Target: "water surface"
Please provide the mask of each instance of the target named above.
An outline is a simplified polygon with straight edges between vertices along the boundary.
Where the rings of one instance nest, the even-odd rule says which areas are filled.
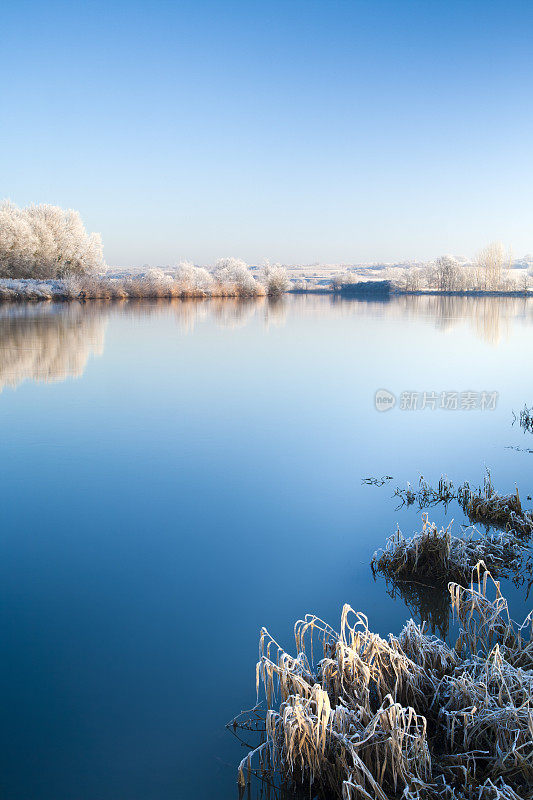
[[[238,711],[254,704],[258,631],[263,624],[287,647],[292,647],[292,623],[307,612],[315,612],[336,626],[344,601],[368,614],[373,630],[396,633],[416,608],[388,595],[383,580],[373,581],[368,560],[398,523],[407,535],[420,526],[417,509],[397,509],[392,489],[422,475],[433,482],[444,472],[457,482],[480,483],[487,465],[499,490],[530,494],[533,439],[512,424],[512,411],[533,403],[533,379],[530,368],[533,339],[533,304],[521,299],[406,297],[383,303],[338,300],[328,296],[290,296],[277,303],[224,301],[0,307],[0,388],[2,517],[0,564],[3,740],[0,752],[0,796],[5,800],[171,800],[236,799],[235,766],[244,753],[224,726]],[[401,392],[499,392],[495,410],[374,410],[375,390]],[[522,618],[527,607],[524,589],[508,586],[513,614]],[[436,522],[466,522],[457,507],[430,511]],[[394,480],[381,487],[361,485],[362,477],[392,475]]]

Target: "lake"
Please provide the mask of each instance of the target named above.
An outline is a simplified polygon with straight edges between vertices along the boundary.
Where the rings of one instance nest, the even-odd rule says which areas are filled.
[[[0,388],[2,517],[0,562],[3,742],[0,753],[1,800],[232,800],[237,797],[236,767],[245,752],[224,725],[241,710],[254,705],[258,634],[263,624],[291,652],[293,622],[311,611],[337,627],[343,602],[367,613],[373,631],[397,632],[417,608],[389,595],[382,577],[374,580],[368,562],[398,524],[407,536],[421,526],[417,507],[399,508],[393,489],[423,477],[435,484],[444,472],[456,483],[481,484],[487,466],[498,490],[508,494],[518,485],[525,505],[530,507],[533,438],[513,422],[513,412],[533,403],[533,302],[517,298],[399,297],[386,302],[343,301],[334,296],[289,295],[276,302],[222,300],[116,304],[0,306]],[[527,613],[526,587],[502,582],[516,619]],[[457,505],[430,509],[430,518],[441,524],[455,517],[457,532],[466,520]],[[393,393],[396,407],[382,413],[374,407],[376,390]],[[439,409],[442,392],[457,393],[458,408]],[[365,485],[364,477],[392,476],[383,486]]]

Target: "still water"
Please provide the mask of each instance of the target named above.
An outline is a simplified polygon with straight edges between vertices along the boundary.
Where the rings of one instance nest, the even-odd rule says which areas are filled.
[[[0,394],[2,510],[0,540],[2,743],[0,750],[0,798],[6,800],[233,800],[237,797],[235,767],[244,753],[225,725],[237,712],[254,704],[258,631],[263,624],[290,649],[293,622],[307,612],[316,612],[336,627],[344,601],[367,613],[374,631],[396,633],[417,608],[387,594],[384,580],[372,578],[368,560],[399,523],[405,535],[420,527],[420,510],[398,508],[393,488],[446,474],[454,481],[480,484],[487,466],[499,491],[511,492],[517,483],[524,499],[532,492],[533,438],[513,423],[512,411],[533,403],[533,302],[518,299],[400,298],[384,303],[333,300],[330,296],[290,296],[277,303],[220,301],[151,304],[0,307]],[[405,410],[400,407],[401,392],[446,392],[499,393],[495,409]],[[525,588],[505,584],[514,616],[522,618],[526,612]],[[380,388],[393,393],[399,402],[385,414],[375,410],[374,394]],[[434,521],[466,522],[457,507],[431,509]],[[365,476],[393,476],[382,488],[361,483]]]

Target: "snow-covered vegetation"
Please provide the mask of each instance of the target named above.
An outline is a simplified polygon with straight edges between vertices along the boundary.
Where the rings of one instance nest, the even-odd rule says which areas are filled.
[[[410,538],[405,538],[399,528],[387,541],[385,548],[375,552],[372,561],[372,569],[395,581],[415,581],[446,586],[451,580],[465,585],[477,563],[482,560],[493,576],[497,577],[507,572],[517,573],[520,568],[524,545],[513,531],[504,531],[482,534],[474,527],[462,532],[461,536],[452,535],[452,522],[445,528],[440,529],[430,521],[427,513],[422,516],[422,530],[416,533]]]
[[[286,292],[290,287],[290,283],[286,269],[278,265],[271,265],[267,263],[263,269],[262,280],[267,290],[267,294],[270,296],[278,296]]]
[[[244,261],[234,258],[224,258],[217,261],[212,269],[196,266],[189,262],[183,262],[175,270],[149,269],[138,275],[126,275],[121,278],[106,276],[100,235],[87,233],[78,212],[49,205],[36,205],[20,208],[9,201],[4,201],[0,206],[0,300],[43,300],[56,299],[67,300],[81,297],[86,299],[184,297],[251,297],[280,295],[290,287],[287,272],[280,266],[267,264],[257,276]]]
[[[266,264],[262,269],[251,268],[242,260],[235,258],[221,258],[211,268],[183,261],[177,268],[147,268],[141,273],[124,271],[122,275],[107,276],[100,235],[87,233],[78,212],[44,204],[20,208],[7,200],[0,205],[0,300],[28,300],[90,298],[225,297],[278,296],[288,291],[339,291],[344,286],[366,280],[390,280],[392,289],[398,292],[527,292],[533,271],[533,257],[527,255],[520,261],[513,261],[500,243],[494,243],[484,248],[473,261],[460,257],[446,255],[427,263],[376,264],[347,267],[335,274],[332,264],[328,266],[329,277],[321,277],[321,267],[291,268],[289,273],[284,266]]]
[[[33,279],[0,279],[0,301],[21,301],[95,299],[134,299],[224,297],[234,297],[249,298],[281,295],[290,284],[282,267],[267,267],[257,279],[246,264],[240,260],[228,258],[217,262],[213,271],[187,263],[181,264],[177,270],[172,272],[159,269],[149,269],[141,275],[116,278],[96,274],[90,275],[73,275],[60,279],[45,280]]]
[[[332,277],[331,288],[337,292],[344,286],[366,280],[389,280],[393,289],[399,292],[441,292],[445,293],[486,292],[527,293],[532,285],[533,268],[532,257],[528,255],[521,259],[514,261],[510,253],[506,253],[501,243],[492,243],[481,250],[473,260],[459,256],[445,255],[429,262],[363,265],[345,268]]]
[[[496,292],[527,291],[529,287],[528,275],[527,271],[513,269],[512,257],[505,253],[502,243],[492,243],[480,251],[474,261],[470,262],[448,255],[443,256],[426,265],[403,269],[400,277],[396,279],[395,284],[400,290],[409,291],[431,290],[445,292],[458,292],[471,291]]]
[[[183,261],[176,270],[148,269],[140,274],[129,274],[119,278],[106,275],[100,236],[86,232],[78,212],[47,205],[38,205],[20,209],[8,200],[0,204],[0,300],[25,301],[87,299],[221,297],[242,297],[277,296],[288,290],[290,284],[284,267],[267,265],[260,271],[253,272],[244,261],[233,258],[219,259],[211,270]]]
[[[69,275],[83,275],[104,269],[102,243],[99,234],[88,234],[78,212],[70,209],[65,210],[55,206],[41,204],[20,208],[8,201],[0,203],[0,277],[16,279],[47,279],[62,278]]]

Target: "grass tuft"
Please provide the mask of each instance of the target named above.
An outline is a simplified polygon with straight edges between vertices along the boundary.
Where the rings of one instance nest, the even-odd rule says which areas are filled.
[[[261,743],[239,765],[239,782],[244,788],[253,774],[272,779],[277,773],[289,787],[305,788],[309,797],[355,800],[533,800],[533,645],[530,617],[521,627],[511,620],[499,586],[483,564],[476,565],[468,588],[452,582],[448,588],[461,629],[454,649],[410,620],[399,636],[381,637],[370,630],[366,616],[345,605],[338,633],[315,615],[309,615],[295,625],[296,657],[285,652],[264,628],[261,632],[257,684],[262,685],[268,705]],[[322,656],[316,664],[313,655],[313,641]],[[253,709],[253,729],[258,730],[257,709]]]
[[[436,525],[428,520],[428,514],[422,514],[422,530],[416,533],[410,538],[405,538],[399,529],[388,539],[384,550],[376,551],[371,562],[372,569],[394,580],[410,581],[415,580],[429,583],[438,586],[446,586],[449,581],[465,584],[469,579],[473,568],[479,561],[483,561],[494,575],[500,575],[518,571],[521,565],[521,544],[514,535],[505,531],[481,536],[474,526],[467,530],[461,538],[452,534],[453,520],[447,528],[438,529]]]

